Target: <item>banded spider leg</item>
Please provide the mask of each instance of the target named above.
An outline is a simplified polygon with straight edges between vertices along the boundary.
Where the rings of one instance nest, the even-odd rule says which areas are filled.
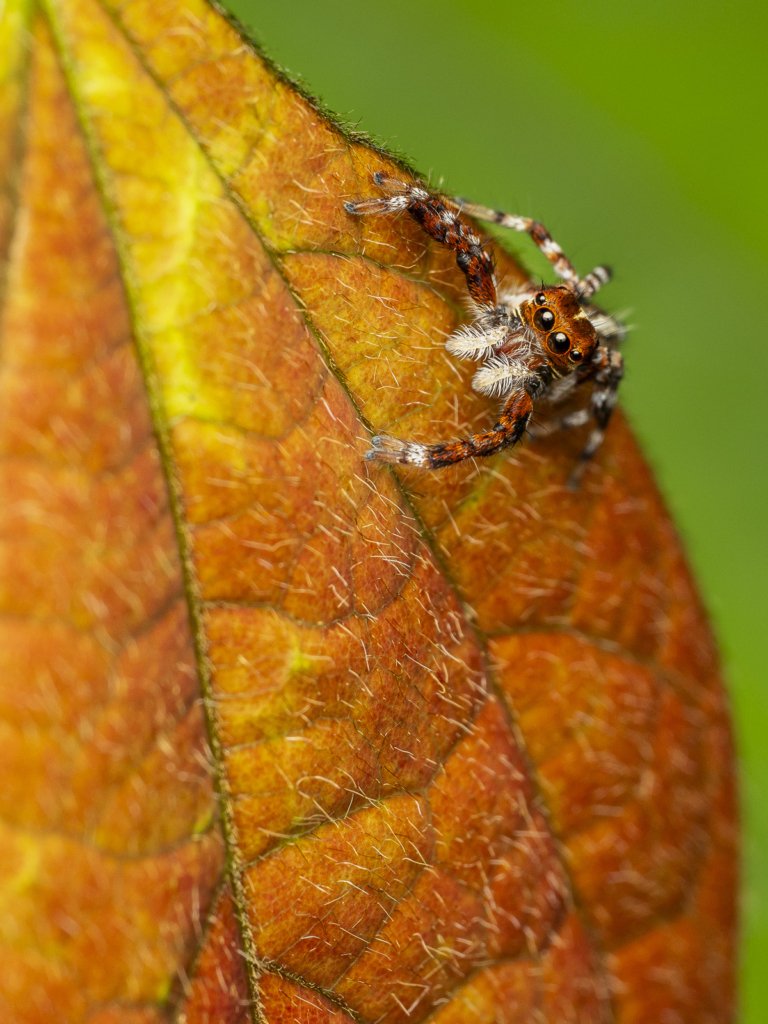
[[[569,258],[564,254],[562,249],[542,224],[532,219],[516,215],[512,215],[477,204],[458,199],[455,202],[458,209],[479,220],[527,233],[552,265],[555,271],[572,291],[582,300],[589,300],[605,284],[611,280],[611,269],[603,264],[595,268],[583,278],[579,277]]]

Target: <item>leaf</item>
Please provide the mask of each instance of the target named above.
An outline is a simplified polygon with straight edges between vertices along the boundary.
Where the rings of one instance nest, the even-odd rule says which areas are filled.
[[[410,220],[350,219],[342,201],[367,190],[374,169],[409,174],[382,151],[341,129],[266,61],[220,11],[201,0],[102,4],[97,0],[52,0],[36,14],[12,1],[5,13],[2,124],[16,159],[4,164],[8,258],[2,321],[2,571],[3,847],[0,875],[4,1020],[144,1024],[162,1020],[290,1022],[561,1022],[730,1021],[733,1010],[735,848],[732,750],[715,648],[673,528],[631,434],[620,416],[580,494],[564,486],[580,440],[551,439],[480,466],[397,477],[362,460],[370,427],[409,436],[448,436],[493,414],[441,346],[462,315],[463,284],[448,252],[428,244]],[[498,265],[509,280],[523,273],[500,251]],[[33,19],[29,62],[24,58],[24,17]]]

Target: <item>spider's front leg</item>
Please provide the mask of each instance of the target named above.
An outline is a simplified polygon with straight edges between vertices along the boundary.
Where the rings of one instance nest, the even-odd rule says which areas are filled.
[[[563,280],[570,290],[583,300],[589,299],[605,284],[610,280],[611,274],[608,267],[599,266],[584,277],[580,279],[573,265],[561,248],[542,224],[530,218],[509,214],[480,205],[456,199],[456,204],[459,209],[480,220],[518,231],[528,233],[534,242],[551,263],[555,271]]]
[[[594,456],[603,442],[608,424],[616,404],[618,395],[618,388],[624,373],[624,360],[619,352],[606,346],[599,346],[595,351],[592,362],[595,383],[590,399],[590,413],[595,425],[569,479],[569,486],[572,490],[577,488],[587,464]]]
[[[441,468],[475,457],[488,457],[516,444],[525,433],[533,408],[531,394],[523,387],[517,386],[508,399],[498,421],[490,431],[473,435],[455,441],[428,445],[404,441],[385,435],[374,436],[371,441],[372,448],[366,453],[366,458],[390,463],[420,466],[426,468]],[[532,390],[539,384],[539,378],[533,377],[531,383]]]
[[[430,193],[422,185],[400,181],[376,172],[373,176],[374,183],[388,194],[384,197],[347,202],[344,207],[350,214],[389,213],[407,211],[412,218],[417,221],[428,235],[456,253],[456,261],[466,278],[469,293],[480,312],[492,313],[498,303],[492,258],[484,249],[480,239],[468,225],[437,196]]]

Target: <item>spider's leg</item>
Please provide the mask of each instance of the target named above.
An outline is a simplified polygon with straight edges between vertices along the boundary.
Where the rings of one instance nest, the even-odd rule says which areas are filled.
[[[588,300],[604,285],[610,281],[612,276],[610,268],[604,265],[596,267],[577,283],[575,290],[578,298],[581,300]]]
[[[568,485],[573,489],[577,488],[587,464],[594,456],[603,442],[608,424],[617,400],[618,388],[624,373],[624,363],[620,352],[601,345],[596,349],[593,359],[593,364],[597,369],[594,377],[595,383],[590,399],[590,412],[595,425],[579,458],[579,462],[572,473]]]
[[[374,177],[374,183],[388,193],[386,198],[345,203],[346,210],[353,214],[406,210],[422,227],[429,236],[456,253],[456,262],[466,277],[469,293],[476,305],[482,310],[492,311],[496,306],[497,298],[492,257],[484,250],[480,239],[466,223],[438,197],[427,191],[423,186],[393,179],[377,173]]]
[[[485,363],[473,376],[472,386],[475,391],[493,397],[505,398],[514,391],[524,388],[529,394],[536,394],[541,387],[541,380],[527,365],[524,361],[512,359],[503,355],[489,357]]]
[[[625,340],[629,328],[623,323],[623,319],[627,312],[615,316],[590,303],[583,303],[583,309],[599,336],[601,340],[612,346],[621,345]]]
[[[407,464],[430,468],[441,468],[470,458],[491,456],[517,443],[523,437],[532,412],[532,401],[528,391],[518,386],[508,399],[498,421],[490,431],[451,442],[428,445],[404,441],[384,435],[373,437],[371,441],[372,448],[366,453],[366,459],[398,464]]]
[[[557,432],[575,428],[586,424],[591,417],[590,409],[584,408],[570,413],[564,416],[539,423],[529,425],[528,432],[529,436],[535,440],[548,437]]]
[[[610,280],[610,271],[607,267],[599,266],[581,280],[573,265],[557,243],[542,224],[530,218],[509,214],[477,204],[457,200],[457,205],[461,210],[478,219],[529,234],[533,241],[551,263],[555,271],[563,280],[569,288],[581,298],[590,298],[604,284]]]

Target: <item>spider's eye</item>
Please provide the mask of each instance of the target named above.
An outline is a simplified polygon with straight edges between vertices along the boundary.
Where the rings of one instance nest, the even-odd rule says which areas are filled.
[[[550,331],[554,325],[555,321],[555,317],[551,310],[545,308],[541,308],[536,311],[533,318],[533,322],[536,328],[544,332]],[[541,297],[537,296],[536,301]]]
[[[569,358],[572,362],[580,362],[583,358],[583,353],[577,350],[575,350],[570,353]]]
[[[544,292],[536,294],[534,302],[538,305],[545,305],[548,300]]]
[[[548,338],[548,346],[553,353],[561,354],[565,353],[570,346],[570,339],[564,332],[555,332]]]

